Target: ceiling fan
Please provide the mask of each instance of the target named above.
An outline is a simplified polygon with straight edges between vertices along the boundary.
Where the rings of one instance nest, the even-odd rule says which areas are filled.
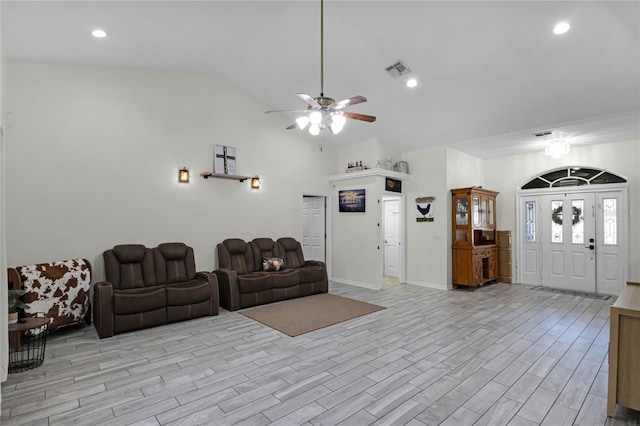
[[[347,118],[359,120],[367,122],[374,122],[377,118],[374,116],[344,111],[346,107],[366,102],[368,100],[363,96],[356,96],[340,101],[336,102],[333,98],[325,97],[323,88],[324,84],[324,0],[321,0],[321,15],[320,30],[321,34],[320,65],[320,96],[315,98],[303,93],[297,93],[297,96],[307,103],[307,110],[276,110],[266,111],[267,114],[274,113],[299,113],[304,114],[297,118],[295,123],[287,127],[288,130],[298,127],[303,130],[309,124],[309,132],[313,135],[318,135],[322,129],[329,129],[333,135],[340,132],[343,128]]]

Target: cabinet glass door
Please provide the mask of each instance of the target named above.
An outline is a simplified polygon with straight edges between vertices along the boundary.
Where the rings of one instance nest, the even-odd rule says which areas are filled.
[[[472,199],[473,217],[473,222],[474,226],[480,226],[480,215],[479,198],[475,197]]]
[[[488,213],[489,225],[493,225],[495,224],[494,217],[494,200],[492,199],[489,200],[488,209]]]
[[[456,209],[456,225],[468,225],[468,202],[467,198],[457,198],[455,203]]]
[[[481,220],[482,226],[486,226],[487,224],[487,200],[484,198],[482,198],[481,201]]]

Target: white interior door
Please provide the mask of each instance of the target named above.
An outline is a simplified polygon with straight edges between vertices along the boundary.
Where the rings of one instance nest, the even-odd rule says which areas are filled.
[[[542,267],[542,285],[555,288],[588,292],[596,292],[595,202],[594,192],[583,192],[581,193],[564,193],[541,196],[541,221]]]
[[[597,254],[597,269],[596,292],[603,294],[619,295],[626,281],[625,273],[626,263],[626,239],[623,233],[625,216],[621,213],[626,211],[621,191],[603,192],[597,194],[596,248]]]
[[[400,212],[400,198],[383,199],[384,231],[384,274],[388,276],[400,277],[400,237],[401,233]]]
[[[313,197],[305,196],[303,199],[303,236],[302,247],[304,256],[306,260],[317,260],[325,262],[326,254],[326,208],[325,197]]]

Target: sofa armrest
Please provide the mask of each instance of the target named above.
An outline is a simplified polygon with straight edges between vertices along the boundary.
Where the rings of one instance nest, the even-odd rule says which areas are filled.
[[[210,304],[210,316],[218,315],[219,311],[220,302],[219,289],[217,276],[212,272],[202,271],[196,273],[197,278],[205,280],[209,283],[210,293],[211,291]]]
[[[233,311],[240,309],[240,300],[237,276],[236,271],[225,269],[216,269],[214,272],[218,280],[220,299],[220,306],[228,310]]]
[[[114,335],[114,322],[113,299],[113,287],[111,283],[107,282],[99,282],[94,285],[93,310],[93,317],[96,330],[100,338],[110,337]]]
[[[324,262],[315,260],[305,260],[304,265],[305,266],[312,266],[321,267],[325,269],[326,269],[326,266]]]

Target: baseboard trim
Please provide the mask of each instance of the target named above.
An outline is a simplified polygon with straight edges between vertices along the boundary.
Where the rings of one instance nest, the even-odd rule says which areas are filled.
[[[380,288],[375,286],[374,284],[360,282],[339,278],[335,278],[335,277],[330,280],[337,283],[351,285],[375,290],[379,290]]]
[[[450,289],[447,284],[440,284],[424,282],[411,280],[406,280],[406,284],[408,284],[422,287],[434,289],[439,290],[450,290]]]

